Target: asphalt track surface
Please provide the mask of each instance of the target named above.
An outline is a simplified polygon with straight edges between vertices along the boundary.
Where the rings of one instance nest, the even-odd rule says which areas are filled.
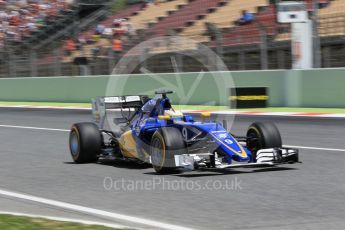
[[[8,126],[39,127],[57,129],[69,129],[72,123],[91,120],[90,111],[31,109],[9,109],[1,108],[0,116],[0,189],[7,190],[99,209],[196,229],[344,229],[345,223],[345,152],[337,151],[302,149],[300,155],[303,164],[291,165],[274,169],[239,169],[222,172],[190,172],[182,174],[161,176],[154,173],[152,168],[131,163],[112,163],[76,165],[72,163],[68,148],[68,132],[48,130],[22,129]],[[244,134],[246,129],[252,121],[274,121],[281,131],[285,145],[339,149],[345,149],[345,119],[268,117],[240,116],[235,119],[231,132],[239,135]],[[99,220],[105,218],[37,204],[0,195],[0,211],[34,212],[32,214],[45,214],[86,219]],[[126,186],[137,181],[155,181],[157,187],[149,186],[145,188],[139,185],[135,188]],[[111,178],[114,182],[124,180],[124,185],[109,189],[110,184],[104,187],[104,178]],[[119,220],[105,219],[108,221],[138,227],[136,224]]]

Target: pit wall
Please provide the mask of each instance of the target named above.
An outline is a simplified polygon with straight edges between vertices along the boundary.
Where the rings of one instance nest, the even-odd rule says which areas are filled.
[[[160,88],[171,89],[178,92],[172,97],[173,102],[183,104],[207,104],[228,105],[228,90],[232,87],[268,87],[269,91],[269,107],[345,107],[345,68],[337,69],[296,70],[258,71],[218,72],[205,73],[155,74],[150,76],[145,74],[135,75],[93,76],[22,78],[4,78],[0,79],[0,101],[61,102],[90,102],[91,98],[102,96],[132,95],[141,94],[153,94],[154,90]]]

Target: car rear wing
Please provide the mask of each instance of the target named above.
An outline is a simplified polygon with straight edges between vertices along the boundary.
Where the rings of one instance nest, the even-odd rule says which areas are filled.
[[[141,108],[145,102],[146,98],[149,98],[146,96],[118,96],[116,97],[103,97],[106,108],[107,109],[118,109],[124,108],[122,109],[129,108]]]
[[[104,123],[106,116],[107,110],[117,110],[121,111],[124,109],[132,110],[136,111],[142,107],[146,102],[148,100],[148,96],[143,95],[140,95],[136,96],[119,96],[103,97],[99,97],[95,99],[92,99],[92,113],[94,122],[97,123],[100,129],[103,129]]]

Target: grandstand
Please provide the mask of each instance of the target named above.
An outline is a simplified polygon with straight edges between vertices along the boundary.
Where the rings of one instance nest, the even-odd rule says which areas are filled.
[[[229,1],[224,3],[225,4],[216,9],[214,13],[209,14],[203,19],[196,22],[193,26],[185,28],[181,35],[190,37],[200,42],[209,42],[209,37],[205,35],[207,31],[205,24],[207,22],[214,23],[217,27],[221,29],[230,28],[234,26],[234,22],[241,16],[241,11],[245,10],[256,13],[259,7],[268,5],[268,0],[260,0],[248,1],[244,2],[240,0]]]
[[[200,44],[205,45],[218,52],[228,66],[233,70],[248,69],[266,69],[291,68],[291,44],[290,26],[286,24],[281,24],[277,22],[275,1],[265,0],[178,0],[134,1],[115,1],[86,1],[66,2],[62,5],[57,5],[58,1],[51,1],[53,5],[39,6],[45,12],[49,12],[49,17],[38,20],[34,15],[35,23],[26,21],[27,17],[21,15],[19,22],[7,16],[9,6],[19,12],[34,13],[36,8],[32,5],[17,5],[13,8],[13,1],[4,1],[5,5],[0,3],[0,17],[7,18],[9,26],[4,29],[4,22],[0,28],[0,40],[1,76],[14,75],[35,75],[39,76],[54,75],[71,75],[80,71],[78,64],[81,59],[87,66],[89,74],[108,74],[120,57],[133,47],[145,40],[162,36],[182,36],[192,40],[191,42],[180,44],[171,42],[167,40],[156,44],[152,47],[147,47],[147,52],[158,55],[157,61],[153,62],[157,71],[172,71],[171,66],[167,67],[171,54],[178,50],[198,50]],[[345,47],[343,41],[345,37],[345,0],[306,0],[308,12],[313,13],[313,1],[318,6],[317,27],[322,49],[322,67],[334,67],[345,66],[341,50]],[[199,69],[198,64],[185,57],[181,57],[180,63],[190,63],[183,66],[183,71],[191,71]],[[254,14],[254,20],[244,25],[235,24],[244,11]],[[114,54],[114,39],[121,40],[121,52]],[[123,7],[112,13],[110,4],[117,4],[123,2]],[[66,50],[66,43],[72,39],[75,44]]]
[[[192,24],[197,20],[203,17],[214,10],[218,5],[224,4],[224,0],[216,0],[212,1],[206,0],[196,0],[192,1],[188,1],[190,2],[179,10],[171,14],[170,16],[163,19],[147,31],[153,36],[157,36],[168,35],[169,30],[172,32],[180,32],[183,28]]]
[[[11,1],[0,1],[0,18],[1,22],[0,26],[0,30],[2,43],[14,41],[21,42],[25,42],[29,38],[51,26],[51,25],[61,21],[67,18],[66,15],[71,15],[73,12],[73,1],[52,1],[27,3],[23,2]]]
[[[156,24],[160,21],[177,11],[188,3],[187,2],[186,0],[173,0],[175,1],[170,1],[164,2],[157,4],[149,4],[145,10],[140,12],[136,15],[130,18],[130,22],[136,30],[141,29],[146,29],[151,25]]]

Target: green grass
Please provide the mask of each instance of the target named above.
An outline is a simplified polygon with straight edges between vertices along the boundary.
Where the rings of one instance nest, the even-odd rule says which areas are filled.
[[[341,114],[345,114],[345,108],[304,108],[282,107],[269,107],[271,108],[249,109],[238,109],[237,111],[261,112],[295,112],[316,113],[322,113]],[[40,106],[52,106],[71,107],[75,107],[90,108],[92,104],[88,103],[73,103],[51,102],[1,102],[0,100],[0,105],[17,105]],[[196,105],[175,105],[174,108],[178,110],[201,110],[212,111],[229,110],[228,106],[218,106]]]
[[[39,218],[33,218],[16,216],[8,215],[0,215],[0,229],[3,230],[113,230],[115,229],[106,227],[94,225],[87,225],[75,223],[55,221]]]

